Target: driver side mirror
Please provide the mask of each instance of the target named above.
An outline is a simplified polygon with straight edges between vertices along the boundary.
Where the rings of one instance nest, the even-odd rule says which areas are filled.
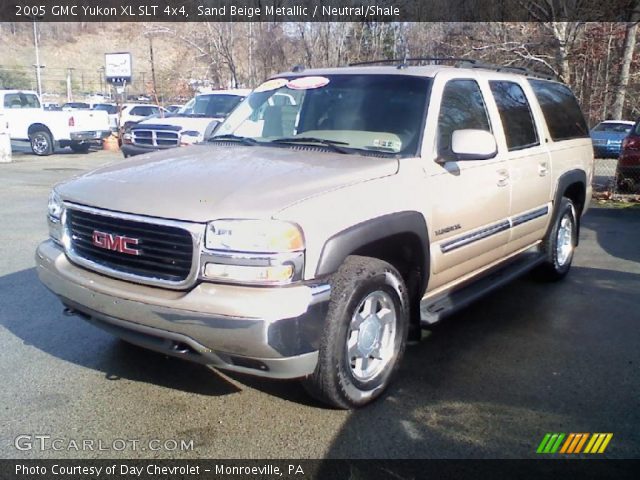
[[[221,122],[216,120],[212,120],[208,125],[206,128],[203,136],[203,140],[206,141],[211,137],[217,128],[221,123]]]
[[[451,142],[451,150],[458,161],[471,160],[484,160],[494,158],[497,154],[497,144],[494,135],[487,131],[475,129],[462,129],[453,132]]]

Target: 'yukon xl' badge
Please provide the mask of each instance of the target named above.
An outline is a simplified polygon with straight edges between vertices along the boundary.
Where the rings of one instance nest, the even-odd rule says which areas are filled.
[[[461,229],[461,225],[459,224],[456,224],[443,228],[435,231],[435,235],[438,236],[457,230]]]
[[[94,230],[92,236],[92,244],[97,247],[130,255],[140,255],[141,251],[130,246],[139,244],[139,239],[108,233],[96,230]]]

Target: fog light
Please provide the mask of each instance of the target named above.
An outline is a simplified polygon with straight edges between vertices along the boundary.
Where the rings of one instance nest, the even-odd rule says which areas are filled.
[[[263,283],[267,284],[278,283],[287,283],[292,279],[294,272],[293,265],[255,266],[232,265],[212,263],[206,263],[204,270],[204,276],[209,279],[224,280],[253,283]]]
[[[50,217],[48,217],[48,223],[49,235],[52,240],[56,243],[62,246],[63,244],[64,233],[64,229],[62,221],[53,219]]]

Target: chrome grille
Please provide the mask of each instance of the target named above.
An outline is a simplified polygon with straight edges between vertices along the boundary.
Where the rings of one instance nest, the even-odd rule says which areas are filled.
[[[134,280],[138,279],[145,283],[167,283],[177,285],[184,283],[189,279],[193,270],[194,240],[191,232],[179,227],[136,220],[72,208],[67,208],[65,218],[65,227],[68,238],[68,253],[71,260],[89,268],[118,277],[123,277]],[[124,236],[136,240],[135,248],[139,253],[137,255],[99,246],[94,243],[94,232],[114,236]]]
[[[137,128],[131,130],[132,140],[132,144],[140,146],[149,146],[165,148],[176,147],[179,145],[179,133],[175,131],[151,129],[145,129]]]

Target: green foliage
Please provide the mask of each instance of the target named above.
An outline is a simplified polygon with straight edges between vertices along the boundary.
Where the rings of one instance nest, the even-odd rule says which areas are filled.
[[[30,79],[25,72],[19,70],[13,69],[4,69],[0,66],[0,88],[5,89],[31,89],[32,83]]]

